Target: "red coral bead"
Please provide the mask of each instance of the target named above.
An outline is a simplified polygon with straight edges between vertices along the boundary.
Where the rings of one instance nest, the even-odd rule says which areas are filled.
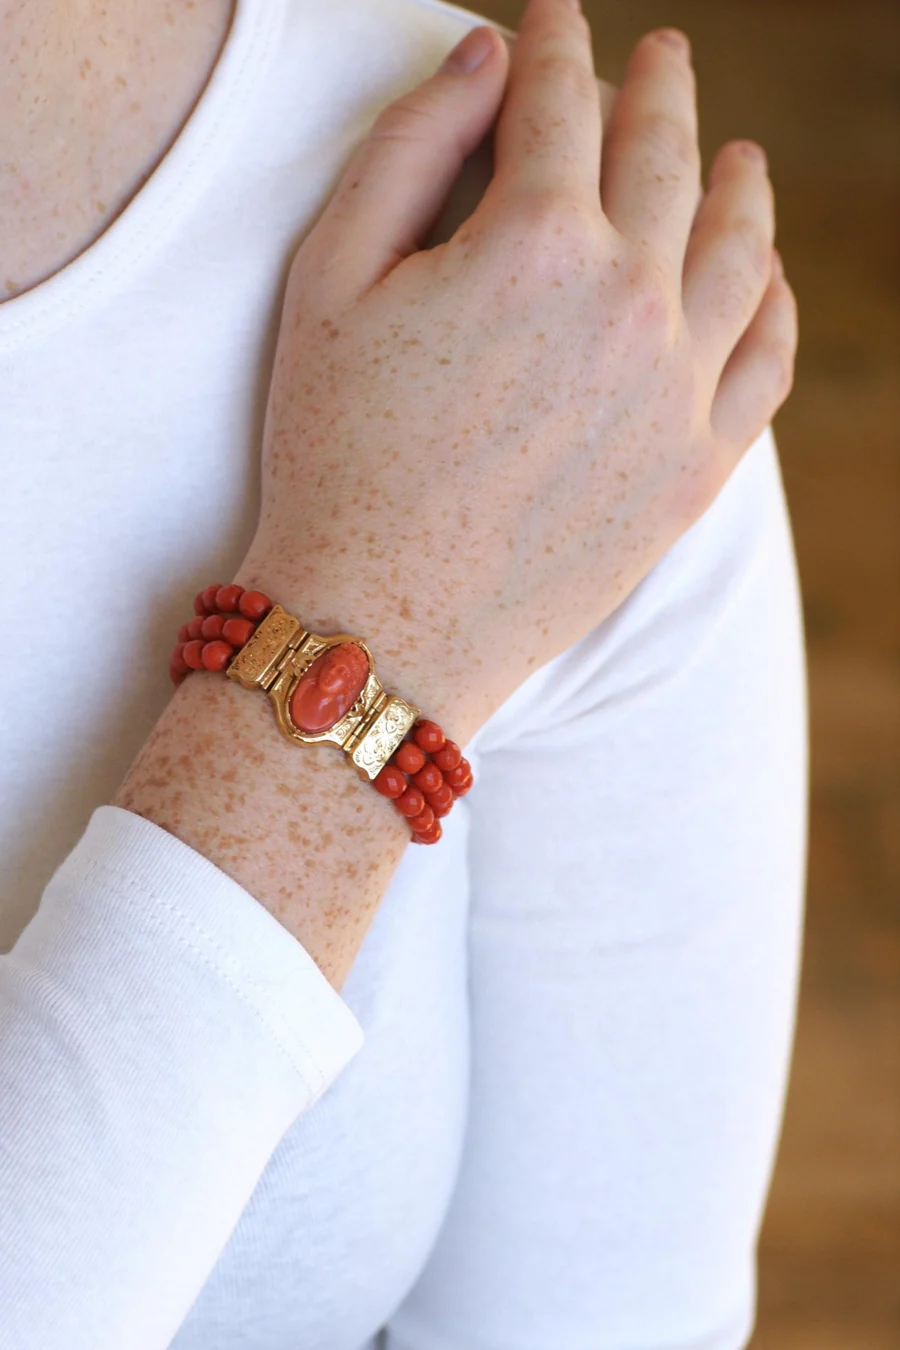
[[[460,747],[454,742],[450,740],[445,740],[444,746],[433,755],[433,761],[442,772],[455,768],[460,762],[462,755]]]
[[[454,798],[453,788],[446,781],[434,792],[429,792],[427,795],[428,804],[436,810],[445,808],[449,809],[452,805]]]
[[[222,630],[225,620],[223,616],[219,614],[213,614],[204,618],[201,623],[199,636],[206,641],[211,641],[222,637]]]
[[[189,624],[182,624],[178,633],[178,642],[183,643],[190,640]]]
[[[183,671],[177,669],[173,663],[170,663],[169,670],[169,674],[172,681],[176,686],[180,685],[187,676],[188,672],[187,670]]]
[[[224,620],[221,636],[238,649],[244,646],[256,629],[256,624],[245,618],[232,617]]]
[[[453,789],[456,798],[462,797],[469,791],[473,785],[473,778],[470,773],[469,778]]]
[[[470,770],[470,766],[465,757],[462,757],[458,765],[445,773],[445,781],[455,788],[464,781]]]
[[[453,790],[449,788],[450,794],[450,800],[441,806],[435,804],[433,800],[428,804],[430,804],[436,818],[442,818],[449,814],[453,807],[455,799],[453,795]]]
[[[438,842],[442,836],[442,828],[439,821],[436,820],[430,830],[422,833],[414,832],[412,837],[414,842],[425,844],[432,844]]]
[[[214,613],[216,609],[215,597],[219,589],[221,589],[221,583],[217,583],[206,587],[200,594],[200,600],[204,608],[204,613],[209,614]]]
[[[420,833],[430,829],[436,818],[433,809],[426,804],[421,813],[415,817],[411,818],[409,822],[411,827],[416,831]]]
[[[203,593],[201,592],[196,595],[193,602],[193,608],[195,615],[204,616],[207,612],[203,602]]]
[[[202,640],[194,639],[185,644],[183,650],[183,658],[186,664],[190,669],[199,670],[204,668],[202,657],[202,651],[204,644]]]
[[[173,649],[170,659],[170,667],[173,667],[183,674],[187,673],[189,669],[183,655],[185,643],[180,641]]]
[[[187,625],[188,641],[199,639],[202,635],[202,626],[206,616],[197,616],[191,620]]]
[[[255,622],[263,618],[272,609],[272,602],[266,595],[258,591],[245,591],[240,598],[238,606],[239,611],[242,616]]]
[[[205,644],[201,654],[204,667],[211,671],[223,671],[230,662],[234,654],[234,649],[229,643],[219,640],[214,640]]]
[[[426,754],[412,741],[406,741],[400,745],[393,755],[391,761],[409,775],[417,773],[426,764]]]
[[[445,780],[440,770],[434,763],[428,762],[419,772],[414,775],[413,780],[416,786],[426,793],[437,792]]]
[[[217,609],[224,614],[237,614],[239,602],[245,588],[235,584],[231,584],[219,587],[215,599]]]
[[[398,798],[407,788],[408,784],[405,774],[399,769],[387,763],[372,781],[377,791],[388,798]]]
[[[395,805],[402,814],[408,817],[412,817],[420,814],[426,804],[423,793],[417,787],[410,787],[395,799]]]
[[[439,725],[431,720],[420,720],[414,726],[414,740],[419,747],[428,753],[433,753],[443,747],[445,740],[444,734]]]

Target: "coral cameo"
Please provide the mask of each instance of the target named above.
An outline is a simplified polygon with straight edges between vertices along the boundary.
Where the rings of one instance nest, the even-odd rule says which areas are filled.
[[[345,642],[329,648],[316,658],[300,679],[289,701],[289,711],[292,722],[299,730],[309,734],[318,734],[328,730],[343,717],[352,706],[366,684],[369,674],[369,664],[365,652],[355,643]]]

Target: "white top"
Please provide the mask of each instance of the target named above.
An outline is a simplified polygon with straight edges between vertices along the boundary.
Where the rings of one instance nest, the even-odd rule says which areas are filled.
[[[45,283],[0,306],[0,572],[7,586],[5,658],[0,663],[0,945],[0,1081],[0,1348],[19,1350],[364,1350],[414,1287],[437,1240],[480,1107],[469,1082],[468,1035],[492,995],[467,1003],[470,952],[488,951],[490,923],[468,933],[471,795],[448,816],[440,846],[407,850],[340,997],[298,943],[232,879],[167,832],[108,802],[169,698],[168,652],[199,588],[235,572],[255,531],[262,418],[286,264],[378,109],[431,74],[476,16],[426,0],[242,0],[214,75],[179,138],[135,199],[92,247]],[[493,1197],[494,1214],[513,1227],[500,1238],[482,1192],[445,1271],[397,1320],[391,1350],[493,1350],[499,1345],[575,1350],[642,1343],[664,1345],[730,1350],[745,1336],[753,1304],[752,1246],[777,1132],[790,1035],[803,859],[802,678],[796,581],[773,445],[767,433],[707,516],[603,630],[530,679],[536,729],[549,707],[564,730],[566,698],[589,697],[577,735],[558,742],[570,766],[591,739],[591,706],[604,703],[585,672],[605,668],[634,692],[692,661],[704,716],[729,691],[705,759],[703,718],[666,711],[694,775],[697,797],[682,794],[640,747],[662,709],[642,709],[638,735],[590,754],[592,764],[624,762],[600,825],[572,822],[586,866],[564,869],[561,896],[576,897],[585,876],[617,878],[617,904],[596,910],[602,929],[553,956],[554,936],[520,964],[532,991],[518,1012],[507,981],[483,1051],[543,1009],[527,1055],[507,1050],[487,1077],[561,1069],[587,1009],[547,1017],[559,990],[601,985],[573,978],[573,954],[672,931],[667,896],[641,881],[627,905],[618,903],[643,864],[614,856],[633,831],[615,813],[659,771],[660,810],[648,802],[637,855],[671,876],[669,847],[647,846],[656,819],[677,817],[678,846],[695,848],[682,903],[708,918],[723,875],[735,886],[730,927],[701,948],[729,980],[688,979],[724,1003],[715,1012],[693,993],[675,994],[664,1022],[685,1038],[683,1068],[716,1078],[702,1105],[710,1136],[677,1158],[641,1147],[640,1173],[676,1252],[689,1242],[674,1219],[690,1196],[699,1246],[682,1278],[652,1258],[661,1225],[628,1198],[616,1241],[634,1238],[638,1261],[613,1253],[606,1294],[594,1220],[609,1212],[623,1168],[611,1141],[609,1181],[559,1185],[515,1214],[536,1171],[532,1155]],[[488,1118],[499,1127],[511,1101],[514,1139],[561,1143],[562,1126],[504,1084]],[[494,794],[536,838],[567,793],[531,806],[515,763]],[[701,1126],[680,1106],[641,1106],[608,1136],[640,1141],[643,1120],[662,1118],[696,1142]],[[565,1077],[580,1091],[575,1110],[643,1091],[647,1073],[623,1092],[573,1062]],[[741,875],[738,802],[755,774],[761,787]],[[498,824],[472,855],[517,875]],[[602,1150],[567,1135],[563,1151],[579,1168],[604,1166]],[[528,700],[518,694],[490,724],[498,747]],[[635,976],[641,1008],[665,985],[665,969]],[[717,1149],[726,1161],[702,1210],[693,1205]],[[721,1031],[745,1016],[753,1023],[742,1052]],[[589,1043],[600,1046],[618,1014],[599,1013]],[[640,1280],[666,1292],[662,1315],[652,1314]],[[536,886],[557,864],[538,848],[532,858]],[[497,1151],[496,1177],[517,1154],[507,1139]],[[528,1224],[553,1215],[544,1247]],[[568,1027],[569,1049],[538,1041]],[[764,639],[776,654],[757,667],[752,654]],[[711,1020],[723,1042],[721,1057],[707,1040]],[[484,1274],[499,1283],[465,1298]],[[673,630],[672,596],[686,595]],[[576,1224],[579,1191],[592,1205]],[[487,1260],[476,1241],[494,1232]],[[466,748],[479,781],[478,745]]]

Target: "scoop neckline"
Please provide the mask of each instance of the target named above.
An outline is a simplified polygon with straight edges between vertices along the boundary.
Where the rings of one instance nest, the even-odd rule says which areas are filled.
[[[246,117],[246,108],[274,55],[288,0],[236,0],[232,22],[215,65],[194,106],[168,150],[122,211],[88,247],[42,282],[0,305],[0,356],[61,326],[66,320],[98,304],[115,288],[124,270],[132,268],[177,227],[181,214],[199,197],[230,148],[230,134]],[[506,37],[514,39],[514,31],[447,0],[408,0],[412,7],[441,12],[470,28],[487,23]]]
[[[175,228],[183,211],[201,192],[229,147],[231,126],[246,118],[246,103],[258,85],[273,54],[286,0],[268,0],[262,5],[236,0],[232,21],[216,63],[191,112],[156,167],[119,214],[88,247],[46,279],[0,305],[0,354],[55,326],[101,300],[113,287],[124,268],[133,266],[164,238],[167,229]]]

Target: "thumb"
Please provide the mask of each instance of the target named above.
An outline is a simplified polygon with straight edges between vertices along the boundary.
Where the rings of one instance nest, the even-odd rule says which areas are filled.
[[[434,76],[383,109],[365,140],[357,147],[325,209],[299,250],[312,276],[326,275],[348,298],[374,285],[406,257],[420,248],[434,224],[466,157],[478,147],[499,111],[509,62],[506,43],[494,29],[481,25],[471,30],[454,49]]]

